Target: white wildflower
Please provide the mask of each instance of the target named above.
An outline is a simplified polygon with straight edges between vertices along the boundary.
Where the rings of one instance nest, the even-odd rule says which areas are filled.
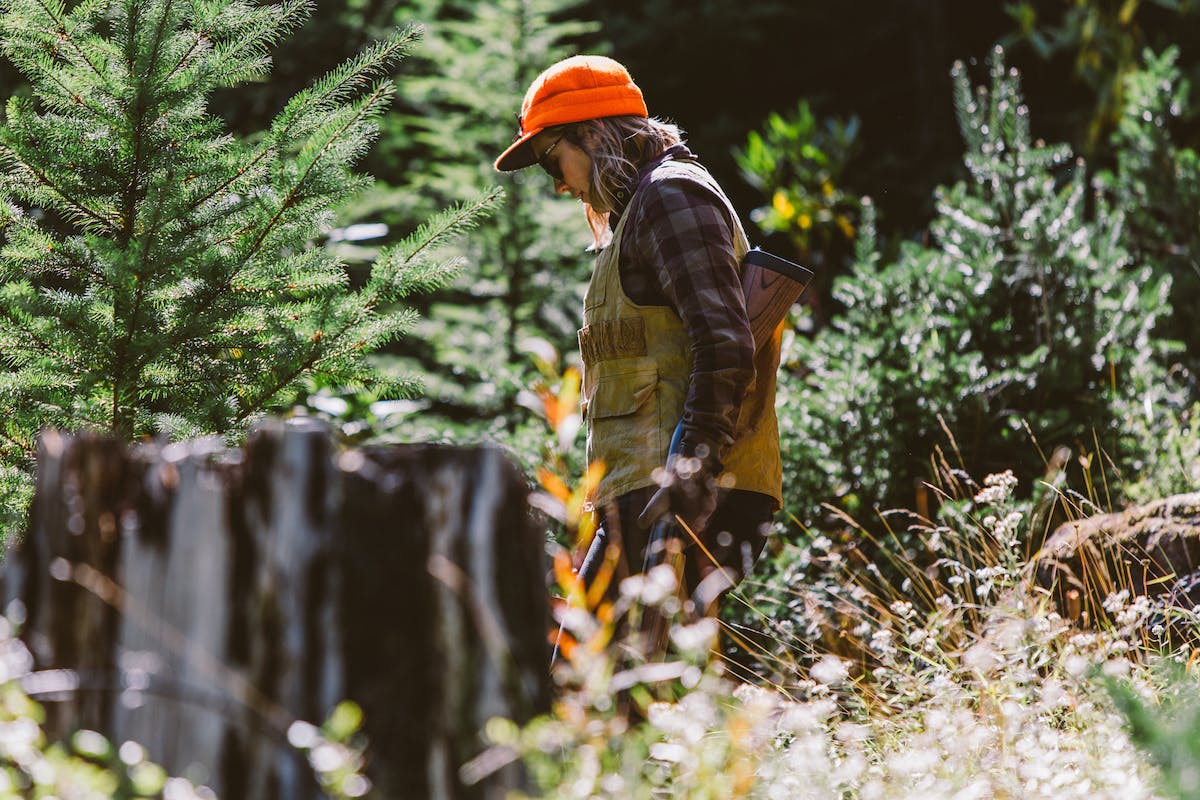
[[[824,699],[810,702],[793,704],[784,711],[779,720],[779,725],[782,730],[794,733],[804,733],[822,730],[827,720],[831,718],[837,711],[837,705],[831,700]]]
[[[1130,626],[1139,624],[1145,620],[1151,613],[1153,609],[1149,598],[1145,596],[1138,596],[1125,608],[1119,611],[1116,615],[1116,620],[1119,626]]]
[[[714,618],[706,617],[693,624],[676,626],[671,629],[670,638],[681,651],[692,653],[706,653],[715,646],[718,634],[718,621]]]
[[[999,653],[986,641],[980,641],[966,650],[962,656],[962,664],[969,669],[985,674],[1002,664],[1003,660]]]
[[[941,529],[936,529],[929,537],[927,545],[930,550],[934,552],[940,552],[942,548],[942,538]]]
[[[1064,659],[1063,666],[1067,673],[1073,677],[1081,677],[1086,673],[1090,666],[1089,660],[1080,655],[1071,655]]]
[[[892,655],[896,652],[893,640],[893,634],[891,630],[886,628],[877,630],[872,634],[870,642],[870,649],[884,656]]]
[[[830,686],[837,685],[846,679],[849,673],[846,663],[836,656],[826,655],[811,667],[810,674],[812,678],[822,684]]]
[[[1109,613],[1115,615],[1124,609],[1128,602],[1130,594],[1129,589],[1122,589],[1116,592],[1110,594],[1103,600],[1103,608]]]
[[[1114,658],[1105,662],[1101,669],[1106,676],[1119,678],[1128,676],[1131,667],[1131,663],[1128,659],[1122,658]]]
[[[912,630],[906,637],[906,643],[909,645],[914,647],[920,644],[928,638],[929,634],[927,630],[918,627]]]
[[[1002,473],[988,475],[984,480],[984,488],[973,499],[977,506],[992,505],[999,503],[1008,498],[1018,482],[1010,469]]]

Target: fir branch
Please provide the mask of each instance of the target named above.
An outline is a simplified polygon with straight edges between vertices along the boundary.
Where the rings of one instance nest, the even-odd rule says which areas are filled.
[[[6,442],[17,449],[27,457],[32,458],[36,453],[36,442],[28,437],[18,438],[20,431],[15,435],[9,432],[9,426],[5,425],[0,431],[0,439]]]
[[[11,60],[18,68],[24,74],[37,86],[41,87],[45,85],[36,78],[48,79],[50,83],[60,88],[63,100],[56,103],[50,101],[46,94],[38,95],[45,101],[50,103],[51,107],[68,108],[82,107],[90,111],[98,118],[108,120],[109,116],[101,106],[92,104],[91,98],[77,92],[63,81],[59,70],[50,62],[38,64],[39,75],[35,78],[34,71],[27,63],[23,62],[12,49],[11,44],[7,44],[5,48]]]
[[[70,355],[63,353],[43,338],[23,320],[13,315],[7,307],[0,305],[0,316],[7,320],[14,329],[21,331],[27,340],[32,342],[43,355],[52,355],[70,361]],[[12,353],[8,352],[7,356],[12,357]]]
[[[393,64],[402,59],[423,34],[423,29],[418,25],[410,25],[384,41],[376,43],[365,51],[337,67],[321,79],[311,88],[296,95],[272,125],[272,138],[277,142],[285,141],[292,131],[294,125],[333,107],[358,91],[364,83],[387,75]]]
[[[361,102],[353,115],[339,126],[337,130],[327,137],[319,152],[311,160],[289,190],[286,197],[272,217],[262,229],[243,258],[243,263],[255,254],[288,209],[295,203],[299,192],[316,166],[321,162],[321,158],[343,135],[354,127],[375,116],[378,112],[377,106],[392,96],[392,86],[390,81],[381,81],[367,97]]]
[[[307,356],[288,371],[271,383],[266,390],[259,392],[257,398],[243,401],[243,408],[234,416],[234,421],[239,424],[255,414],[265,409],[273,398],[280,392],[293,383],[302,375],[311,370],[312,366],[318,362],[318,355],[320,351],[320,338],[315,338]]]
[[[79,214],[81,218],[92,220],[113,235],[120,232],[120,223],[108,219],[53,183],[44,172],[21,157],[20,153],[6,143],[0,141],[0,162],[7,161],[10,169],[23,170],[36,180],[38,184],[48,190],[51,194],[60,198],[66,206]]]
[[[405,270],[410,268],[429,252],[442,246],[450,239],[478,225],[480,219],[490,214],[504,195],[504,190],[499,186],[493,186],[486,194],[474,200],[457,204],[439,213],[421,225],[401,243],[385,250],[376,262],[369,285],[381,298],[388,299],[403,291],[400,281],[404,276]]]
[[[277,156],[277,150],[272,146],[263,148],[251,158],[248,164],[238,168],[223,182],[215,186],[212,190],[196,199],[187,206],[185,213],[190,214],[195,212],[206,203],[210,201],[219,194],[231,190],[234,184],[248,174],[253,174],[253,168],[269,156]]]
[[[127,380],[133,383],[144,367],[144,359],[134,364],[127,370],[125,364],[133,338],[139,329],[142,305],[148,281],[144,279],[148,268],[150,253],[154,242],[164,206],[163,202],[151,203],[153,211],[149,228],[142,238],[142,245],[139,264],[134,276],[136,286],[132,305],[122,338],[115,347],[114,364],[119,373],[114,377],[114,415],[116,411],[116,385]],[[173,167],[167,170],[166,183],[170,183],[174,175]]]
[[[160,16],[156,25],[148,62],[146,66],[145,74],[149,76],[153,75],[155,66],[159,57],[159,53],[170,15],[173,0],[163,0]],[[139,103],[144,95],[140,90],[139,97]],[[139,89],[146,89],[144,85],[139,84]]]
[[[226,51],[216,51],[212,66],[208,73],[219,75],[231,70],[228,65],[242,59],[242,53],[255,47],[268,47],[274,44],[284,35],[298,27],[309,17],[316,6],[315,0],[287,0],[279,4],[258,9],[256,16],[266,23],[261,31],[247,31],[243,29],[234,40],[234,46]]]
[[[40,0],[34,0],[34,4],[42,10],[56,25],[60,40],[70,45],[72,50],[81,62],[89,68],[107,86],[106,76],[99,68],[78,45],[74,39],[68,33],[66,22],[68,18],[63,3],[54,3],[53,8]],[[0,13],[9,13],[13,11],[11,3],[7,2],[0,6]],[[85,6],[85,11],[91,11],[91,3]]]

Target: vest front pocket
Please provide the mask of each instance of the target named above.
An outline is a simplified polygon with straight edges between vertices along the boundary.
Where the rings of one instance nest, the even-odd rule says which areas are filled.
[[[610,478],[616,483],[639,479],[644,470],[638,463],[659,462],[663,457],[658,405],[658,372],[653,368],[624,373],[599,376],[594,389],[586,399],[585,417],[588,428],[588,461],[603,461],[606,466],[606,480]]]

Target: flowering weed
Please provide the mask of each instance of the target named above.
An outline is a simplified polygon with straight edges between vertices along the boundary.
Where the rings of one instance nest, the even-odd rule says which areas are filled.
[[[522,755],[541,796],[553,798],[998,798],[1156,798],[1157,768],[1134,746],[1122,715],[1099,677],[1118,681],[1149,704],[1167,691],[1161,663],[1188,663],[1189,647],[1172,650],[1151,632],[1167,611],[1150,599],[1112,591],[1100,601],[1106,613],[1083,625],[1062,615],[1050,593],[1031,581],[1037,507],[1015,500],[1016,477],[1002,472],[976,485],[962,477],[943,486],[943,515],[936,521],[917,519],[906,533],[924,549],[880,567],[847,541],[816,537],[805,547],[790,545],[790,562],[734,593],[744,610],[719,624],[711,619],[677,629],[666,661],[640,664],[618,645],[590,651],[589,660],[573,659],[557,674],[563,688],[553,713],[496,741]],[[1181,625],[1194,627],[1194,613],[1175,611]],[[713,658],[718,638],[726,658]],[[634,585],[623,596],[645,591]]]

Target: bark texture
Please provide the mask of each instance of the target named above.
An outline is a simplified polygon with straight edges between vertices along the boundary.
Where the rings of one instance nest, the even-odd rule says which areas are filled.
[[[541,535],[530,522],[523,478],[496,449],[417,446],[336,450],[325,427],[303,420],[264,426],[238,451],[205,441],[128,449],[106,438],[44,434],[41,446],[37,492],[30,532],[7,558],[3,593],[24,605],[24,635],[40,672],[34,687],[47,702],[50,730],[61,735],[81,726],[99,730],[116,741],[137,740],[171,772],[201,779],[225,798],[300,800],[321,795],[304,758],[286,744],[286,731],[296,719],[320,724],[337,701],[351,698],[363,708],[375,796],[394,798],[501,798],[522,779],[514,764],[468,786],[459,769],[483,750],[478,731],[493,715],[523,721],[549,707],[548,616]]]

